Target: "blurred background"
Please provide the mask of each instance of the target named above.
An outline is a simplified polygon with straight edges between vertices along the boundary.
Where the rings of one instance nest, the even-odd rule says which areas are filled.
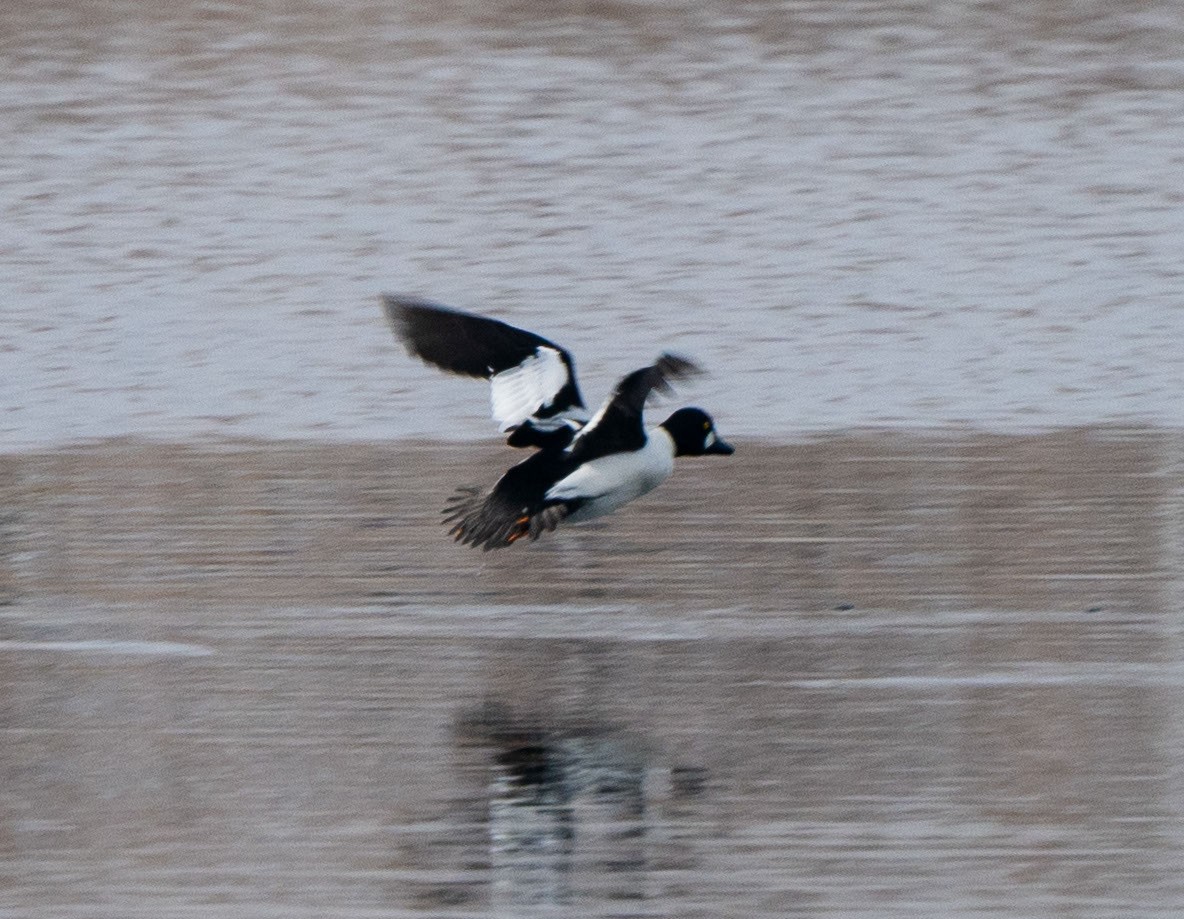
[[[0,917],[509,916],[1176,917],[1184,907],[1183,559],[1184,555],[1184,9],[1173,0],[592,2],[227,0],[47,0],[0,7]],[[517,458],[494,438],[483,385],[444,377],[408,359],[392,340],[377,303],[381,290],[424,296],[534,329],[574,351],[589,401],[664,348],[691,355],[711,371],[676,397],[706,406],[739,450],[730,460],[686,464],[660,491],[612,518],[490,556],[453,547],[435,520],[455,485],[488,481]]]

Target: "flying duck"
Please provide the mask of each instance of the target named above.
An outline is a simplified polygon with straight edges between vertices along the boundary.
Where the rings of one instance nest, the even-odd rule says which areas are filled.
[[[578,522],[606,515],[655,488],[672,473],[675,456],[730,455],[735,450],[717,434],[712,418],[700,408],[681,408],[648,432],[643,423],[643,409],[651,392],[671,392],[671,383],[702,372],[690,360],[665,352],[651,365],[626,374],[594,416],[586,408],[577,383],[573,359],[567,350],[536,334],[499,321],[410,297],[383,295],[383,308],[394,332],[410,354],[446,372],[490,381],[492,413],[511,446],[536,448],[536,452],[507,471],[487,494],[476,487],[460,488],[444,509],[445,521],[456,541],[486,550],[508,546],[525,537],[534,540],[563,521]]]

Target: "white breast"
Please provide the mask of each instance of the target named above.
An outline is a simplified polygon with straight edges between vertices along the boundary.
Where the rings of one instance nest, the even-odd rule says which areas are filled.
[[[584,504],[567,519],[573,522],[591,519],[610,513],[625,504],[650,491],[671,475],[673,470],[675,449],[673,442],[664,429],[656,428],[649,431],[646,445],[641,450],[607,456],[588,462],[554,485],[547,493],[547,499],[569,500],[578,498],[586,500]]]

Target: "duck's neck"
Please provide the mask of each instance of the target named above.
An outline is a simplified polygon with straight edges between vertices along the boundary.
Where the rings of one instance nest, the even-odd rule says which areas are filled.
[[[648,430],[647,435],[648,443],[654,445],[654,449],[664,449],[669,452],[672,457],[677,455],[677,445],[671,435],[663,426],[659,425]]]

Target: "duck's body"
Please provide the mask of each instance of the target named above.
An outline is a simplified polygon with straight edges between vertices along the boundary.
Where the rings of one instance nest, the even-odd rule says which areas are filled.
[[[646,444],[639,450],[613,454],[582,463],[548,489],[546,495],[549,500],[564,500],[581,502],[566,516],[570,522],[579,522],[606,515],[654,489],[673,473],[675,449],[673,439],[660,427],[648,430]]]
[[[383,303],[395,332],[413,354],[447,371],[490,379],[492,410],[511,446],[534,446],[539,451],[508,470],[487,495],[476,488],[461,488],[444,511],[453,537],[462,542],[487,549],[507,546],[526,536],[535,539],[562,521],[579,522],[607,515],[658,486],[673,473],[675,455],[732,454],[733,448],[716,435],[711,417],[698,408],[681,408],[660,425],[647,431],[642,424],[643,407],[652,390],[668,391],[670,382],[699,371],[687,360],[664,353],[656,363],[627,375],[591,420],[575,382],[574,363],[566,351],[539,336],[500,322],[412,299],[387,296]]]

